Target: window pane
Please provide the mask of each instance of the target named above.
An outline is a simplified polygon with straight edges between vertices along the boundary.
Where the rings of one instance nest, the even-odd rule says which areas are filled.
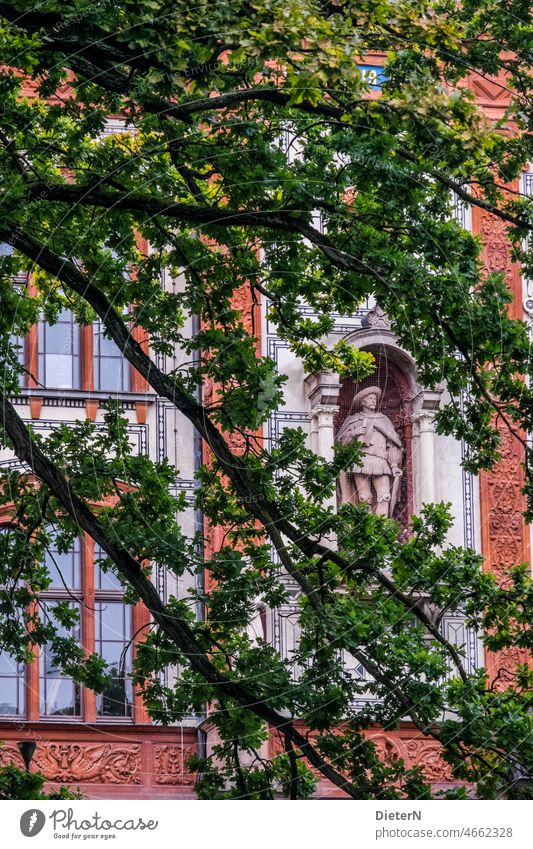
[[[105,553],[101,550],[100,546],[96,543],[94,552],[95,568],[95,588],[98,590],[122,590],[123,588],[122,584],[117,576],[111,571],[104,572],[100,565],[100,561],[105,558]]]
[[[115,392],[130,391],[130,370],[129,365],[114,342],[104,336],[101,322],[96,322],[93,327],[94,351],[94,385],[96,390]]]
[[[49,677],[41,682],[41,714],[48,716],[62,715],[65,716],[79,716],[81,711],[80,687],[69,678]]]
[[[75,322],[71,310],[62,310],[55,325],[50,325],[43,321],[39,322],[38,335],[39,367],[39,382],[49,388],[79,388],[80,356],[80,328]]]
[[[111,339],[107,338],[104,334],[101,323],[96,323],[94,330],[95,334],[98,336],[99,354],[102,356],[120,356],[120,352],[115,342]]]
[[[104,692],[97,696],[97,716],[118,716],[127,717],[132,715],[132,686],[128,676],[131,665],[131,650],[129,644],[131,633],[131,608],[121,602],[101,601],[96,603],[95,617],[96,639],[96,652],[108,662],[108,674],[112,676],[111,682]]]
[[[119,641],[123,643],[125,639],[125,606],[121,603],[108,603],[104,602],[99,605],[100,621],[100,639],[103,640]]]
[[[13,335],[10,338],[10,342],[16,354],[17,361],[21,366],[25,367],[26,363],[25,358],[25,342],[24,337]],[[22,387],[26,386],[26,373],[21,373],[19,376],[19,385]]]
[[[81,712],[81,703],[80,686],[56,667],[47,646],[43,646],[41,650],[40,661],[40,709],[41,715],[48,716],[60,715],[71,716],[79,716]],[[46,601],[43,612],[45,619],[52,619],[56,627],[59,636],[72,636],[79,641],[80,637],[79,624],[75,625],[70,631],[57,624],[49,614],[54,605],[54,601]],[[78,606],[71,603],[71,607]]]
[[[41,380],[47,388],[68,389],[77,388],[77,382],[75,378],[74,367],[75,366],[73,358],[69,355],[61,354],[46,354],[39,357],[39,369],[41,374],[44,371],[45,380]]]
[[[77,589],[81,587],[81,557],[80,542],[77,538],[71,551],[66,553],[59,553],[53,544],[45,556],[45,564],[51,576],[51,580],[50,589],[62,588]]]
[[[25,668],[22,664],[18,664],[7,652],[0,652],[0,715],[12,716],[23,715],[25,710],[24,698],[25,694]]]
[[[71,321],[60,321],[56,324],[46,326],[44,337],[46,340],[46,354],[60,354],[69,355],[73,353],[73,329]]]
[[[109,687],[101,694],[97,698],[97,716],[110,716],[131,717],[132,713],[132,693],[131,682],[122,678],[113,678]]]
[[[116,642],[102,641],[99,646],[101,655],[104,657],[109,667],[109,674],[115,675],[119,675],[121,667],[126,662],[123,654],[124,650],[124,644]]]
[[[0,676],[5,676],[14,675],[16,672],[17,664],[13,657],[6,652],[0,652]]]

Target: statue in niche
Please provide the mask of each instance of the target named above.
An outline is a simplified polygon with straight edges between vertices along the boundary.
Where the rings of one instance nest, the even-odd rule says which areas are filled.
[[[339,503],[367,504],[373,513],[392,517],[399,493],[400,481],[402,474],[401,465],[403,450],[401,440],[390,419],[379,409],[383,391],[378,387],[372,386],[362,390],[355,395],[349,414],[344,421],[335,440],[345,445],[357,440],[362,443],[362,464],[342,471],[339,477],[338,487]]]

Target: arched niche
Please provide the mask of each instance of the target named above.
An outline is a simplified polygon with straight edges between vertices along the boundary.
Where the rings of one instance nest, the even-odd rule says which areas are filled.
[[[415,364],[409,354],[399,347],[392,333],[384,328],[365,328],[347,336],[347,341],[352,343],[362,350],[372,353],[375,358],[375,369],[371,376],[357,383],[351,378],[342,379],[337,403],[339,408],[334,419],[334,432],[336,436],[344,420],[350,411],[354,396],[361,390],[370,386],[378,386],[383,393],[380,409],[391,421],[401,440],[404,451],[402,467],[403,473],[400,483],[400,489],[393,516],[403,529],[407,530],[414,506],[413,487],[413,421],[423,393],[416,380]]]

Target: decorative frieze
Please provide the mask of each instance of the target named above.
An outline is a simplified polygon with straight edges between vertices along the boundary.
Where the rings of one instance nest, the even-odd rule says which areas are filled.
[[[65,783],[82,783],[141,784],[141,746],[137,744],[118,745],[108,744],[92,744],[73,742],[46,742],[38,744],[32,763],[33,768],[40,772],[50,781]],[[8,745],[0,749],[0,765],[14,763],[22,767],[22,760],[16,747]]]
[[[522,492],[524,481],[523,463],[524,453],[522,444],[501,420],[495,419],[501,435],[500,459],[491,469],[480,473],[480,514],[484,568],[495,575],[499,583],[504,585],[508,579],[508,571],[510,566],[530,561],[529,532],[524,520],[525,498]],[[510,315],[516,319],[522,319],[521,281],[517,264],[512,261],[506,223],[483,210],[476,210],[474,231],[482,235],[483,245],[482,258],[487,271],[503,273],[514,302],[509,307]],[[529,656],[523,650],[511,646],[503,651],[487,654],[486,664],[494,689],[503,689],[514,681],[515,664],[527,662]]]
[[[408,733],[387,733],[379,731],[368,731],[365,735],[374,745],[381,761],[390,764],[402,760],[407,770],[416,766],[421,767],[424,778],[429,784],[436,784],[452,782],[453,778],[451,767],[442,757],[442,749],[439,743],[431,738],[424,737],[415,733],[410,737]],[[278,732],[273,732],[270,743],[270,758],[274,757],[284,752],[283,740]],[[312,767],[313,772],[318,776],[319,772]]]

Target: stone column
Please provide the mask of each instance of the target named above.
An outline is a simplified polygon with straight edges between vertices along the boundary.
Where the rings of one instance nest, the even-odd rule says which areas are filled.
[[[336,373],[325,370],[308,376],[305,380],[307,394],[310,404],[310,423],[309,446],[315,453],[329,461],[333,460],[334,452],[334,416],[340,410],[337,403],[341,386],[339,377]],[[337,498],[334,494],[330,499],[326,500],[324,506],[330,505],[335,507]]]
[[[413,477],[414,511],[418,514],[423,504],[434,503],[438,500],[435,434],[435,414],[440,402],[440,392],[424,391],[415,402],[415,411],[413,415]]]

